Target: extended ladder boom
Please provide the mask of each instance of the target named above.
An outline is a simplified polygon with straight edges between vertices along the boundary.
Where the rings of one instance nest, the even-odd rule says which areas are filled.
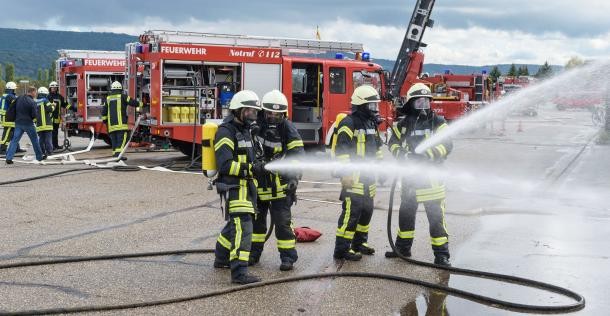
[[[426,27],[432,27],[434,22],[430,17],[435,0],[417,0],[417,2],[410,21],[409,26],[404,39],[392,72],[388,81],[389,85],[388,94],[389,99],[394,100],[400,97],[400,91],[405,81],[410,65],[412,54],[418,51],[420,47],[426,47],[426,43],[422,43],[422,38]]]

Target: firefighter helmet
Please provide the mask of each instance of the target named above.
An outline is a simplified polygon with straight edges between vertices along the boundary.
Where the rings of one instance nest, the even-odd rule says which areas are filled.
[[[17,88],[17,86],[15,82],[9,81],[8,83],[7,81],[5,88],[8,90],[16,90]]]
[[[381,101],[379,94],[376,89],[369,85],[361,85],[355,89],[351,97],[351,104],[356,105],[363,105],[369,103],[376,103]]]
[[[266,111],[274,112],[279,113],[286,113],[288,110],[288,103],[287,99],[283,93],[278,90],[274,89],[263,96],[262,101],[262,109]]]
[[[426,85],[422,83],[417,83],[413,85],[412,85],[409,90],[408,89],[406,103],[408,103],[412,98],[421,97],[425,97],[431,99],[432,99],[432,96],[430,88]]]
[[[252,108],[260,110],[259,99],[255,92],[248,90],[243,90],[236,93],[231,99],[229,109],[232,110],[237,110],[243,108]]]
[[[39,87],[37,91],[39,95],[47,95],[49,94],[49,90],[45,87]]]
[[[112,82],[111,86],[111,90],[122,90],[122,84],[120,82],[116,81]]]
[[[49,89],[52,88],[57,88],[59,87],[57,82],[53,81],[51,83],[50,81],[49,88]]]

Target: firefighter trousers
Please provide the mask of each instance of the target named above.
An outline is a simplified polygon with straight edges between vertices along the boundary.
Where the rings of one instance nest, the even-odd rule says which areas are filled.
[[[128,131],[126,130],[120,130],[118,131],[110,132],[109,136],[110,138],[114,157],[118,157],[120,153],[121,153],[127,142],[127,137]]]
[[[6,151],[8,146],[10,143],[13,137],[14,133],[14,127],[8,127],[4,126],[3,129],[2,137],[0,139],[0,151]]]
[[[337,258],[349,251],[367,242],[369,229],[374,207],[374,199],[368,195],[362,195],[351,193],[345,193],[343,197],[342,212],[338,221],[338,227],[336,233],[336,240],[334,253]]]
[[[292,199],[289,195],[288,197],[267,201],[258,201],[258,210],[259,212],[255,218],[253,225],[253,230],[251,256],[252,261],[257,262],[262,254],[267,230],[267,213],[270,215],[275,227],[275,234],[277,241],[277,247],[280,254],[281,262],[288,261],[293,263],[297,261],[298,257],[296,249],[296,240],[292,226],[291,209]]]
[[[444,217],[445,207],[445,198],[444,187],[434,186],[433,188],[421,189],[416,189],[411,186],[403,186],[401,193],[401,202],[399,212],[399,229],[395,244],[399,251],[404,254],[409,253],[415,236],[415,225],[416,213],[420,202],[423,203],[427,216],[429,224],[429,232],[432,249],[435,255],[449,255],[448,240],[448,234]],[[431,194],[425,195],[429,192],[434,192]]]
[[[241,275],[247,274],[248,264],[250,253],[253,226],[252,217],[254,215],[247,213],[240,213],[238,214],[230,214],[228,221],[222,230],[217,240],[215,251],[216,261],[222,263],[229,263],[231,270],[232,280]]]
[[[59,130],[60,124],[58,123],[53,123],[52,138],[52,142],[53,148],[59,148]]]

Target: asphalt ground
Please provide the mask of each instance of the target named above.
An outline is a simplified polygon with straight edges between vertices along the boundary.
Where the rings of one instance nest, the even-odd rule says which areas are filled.
[[[459,177],[448,180],[447,213],[452,263],[456,266],[529,277],[573,289],[587,297],[587,306],[580,314],[603,314],[609,307],[602,293],[609,276],[607,244],[602,243],[610,236],[607,226],[610,210],[600,199],[610,186],[609,148],[588,143],[597,131],[590,122],[590,113],[582,111],[556,111],[550,108],[536,117],[511,117],[502,124],[477,128],[456,138],[454,151],[446,164],[447,172],[473,174],[472,180]],[[203,175],[149,171],[121,172],[76,166],[15,164],[7,167],[0,161],[0,182],[47,174],[70,168],[84,168],[80,171],[36,181],[0,186],[0,264],[69,257],[213,247],[218,233],[224,224],[216,192],[207,190],[207,181]],[[0,311],[130,303],[194,295],[231,286],[228,270],[213,269],[213,255],[181,255],[22,268],[0,271]],[[326,315],[357,313],[376,315],[391,315],[441,314],[444,310],[457,315],[492,314],[502,315],[511,313],[420,288],[390,281],[348,278],[334,278],[284,284],[182,303],[106,313],[161,315],[219,314]],[[389,190],[387,185],[378,189],[369,242],[378,252],[358,262],[338,263],[332,257],[336,224],[341,208],[338,204],[339,186],[331,184],[315,184],[302,182],[299,187],[299,201],[293,208],[294,225],[313,227],[324,234],[316,243],[298,243],[299,259],[292,272],[280,272],[274,237],[268,242],[260,264],[251,268],[252,273],[267,279],[314,273],[342,271],[363,271],[393,274],[466,289],[494,297],[534,304],[568,303],[555,295],[520,287],[447,274],[431,269],[384,258],[383,253],[389,249],[386,234],[386,221]],[[130,149],[127,154],[129,165],[164,165],[179,171],[190,162],[178,152],[149,152]],[[415,245],[412,252],[415,259],[432,261],[426,216],[421,207],[417,216]],[[75,157],[81,159],[111,156],[110,148],[97,140],[92,152]],[[338,181],[322,173],[306,173],[303,180],[333,183]],[[525,183],[541,183],[550,188],[544,193],[515,189]],[[85,148],[87,140],[73,139],[74,148]]]

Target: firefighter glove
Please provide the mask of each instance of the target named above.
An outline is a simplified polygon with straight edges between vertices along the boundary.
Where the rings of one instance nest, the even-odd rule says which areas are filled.
[[[298,180],[294,179],[292,179],[288,181],[286,188],[286,192],[290,195],[296,193],[297,188],[298,184]]]
[[[350,176],[346,176],[341,178],[341,183],[343,187],[351,187],[353,184],[353,178]]]
[[[260,160],[256,161],[255,161],[252,167],[252,171],[255,176],[264,176],[266,173],[265,167],[266,163],[264,161]]]

